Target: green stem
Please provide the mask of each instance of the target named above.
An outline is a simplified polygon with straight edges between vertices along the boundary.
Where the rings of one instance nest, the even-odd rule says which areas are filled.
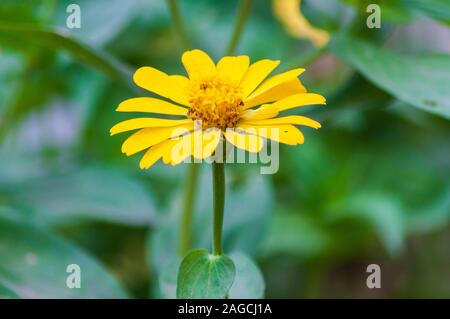
[[[224,167],[224,163],[219,163],[215,162],[212,164],[213,176],[213,208],[214,212],[213,219],[213,255],[222,255],[222,238],[223,218],[224,214],[225,194],[225,184]]]
[[[232,36],[227,48],[226,53],[228,55],[232,55],[236,49],[237,46],[239,42],[239,40],[251,9],[252,0],[242,0],[241,3],[239,10],[238,17],[237,17]]]
[[[185,50],[189,49],[189,46],[187,37],[181,16],[180,12],[178,7],[177,0],[167,0],[167,3],[171,18],[173,22],[176,34],[179,39],[180,43],[182,49]]]

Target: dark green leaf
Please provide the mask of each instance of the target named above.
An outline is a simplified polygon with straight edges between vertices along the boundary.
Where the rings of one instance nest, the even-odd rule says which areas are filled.
[[[131,72],[129,68],[105,53],[88,46],[69,37],[63,29],[52,29],[33,25],[9,23],[2,22],[0,25],[0,35],[12,36],[39,45],[57,50],[63,50],[68,52],[76,59],[83,63],[93,66],[110,77],[118,81],[129,81],[131,78]]]
[[[418,233],[424,233],[433,231],[441,229],[447,227],[450,221],[450,188],[442,193],[437,200],[435,200],[428,206],[411,213],[406,216],[407,222],[408,231],[415,234]]]
[[[71,33],[71,35],[97,47],[102,46],[115,38],[136,15],[142,6],[148,4],[133,0],[128,1],[116,0],[99,0],[95,1],[85,0],[79,0],[75,3],[81,7],[81,28],[68,29]],[[66,27],[66,21],[69,14],[66,11],[67,6],[75,2],[71,0],[58,1],[58,5],[56,9],[56,18],[55,24],[62,27]]]
[[[403,249],[405,236],[405,224],[403,210],[396,198],[374,192],[362,192],[345,200],[345,204],[341,209],[337,209],[336,213],[330,216],[330,221],[336,221],[339,219],[356,218],[367,222],[372,226],[383,243],[386,249],[390,254],[395,255],[399,253]]]
[[[83,218],[97,220],[102,220],[130,225],[149,225],[155,215],[156,209],[151,199],[151,195],[144,185],[138,181],[114,170],[96,167],[87,167],[67,172],[33,179],[29,182],[16,185],[11,189],[20,189],[20,191],[12,191],[10,204],[20,208],[28,213],[42,223],[59,224],[66,224]]]
[[[450,84],[448,76],[450,72],[450,55],[440,54],[430,54],[414,56],[403,56],[378,46],[353,38],[342,36],[334,39],[331,45],[332,50],[339,56],[354,67],[368,79],[397,98],[423,110],[445,117],[450,119],[450,94],[448,88]]]
[[[207,250],[199,249],[190,252],[186,255],[181,263],[178,273],[177,288],[177,298],[184,299],[221,299],[226,298],[229,291],[233,283],[235,275],[235,267],[232,260],[228,257],[224,255],[220,256],[211,255]]]
[[[277,212],[273,215],[268,234],[263,246],[263,253],[268,256],[273,255],[281,255],[286,254],[306,258],[315,257],[326,252],[331,243],[331,239],[328,233],[323,229],[308,216],[294,212]]]
[[[126,294],[115,279],[93,258],[77,247],[56,236],[26,224],[18,222],[8,218],[0,217],[0,276],[0,286],[6,287],[20,298],[125,298]],[[66,280],[69,275],[66,271],[69,264],[76,264],[80,266],[81,272],[81,288],[67,288]]]
[[[19,296],[12,290],[5,286],[0,282],[0,299],[11,298],[19,298]]]

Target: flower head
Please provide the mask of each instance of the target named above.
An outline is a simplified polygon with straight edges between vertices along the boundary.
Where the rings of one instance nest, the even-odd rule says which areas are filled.
[[[176,165],[191,155],[202,160],[212,155],[221,141],[225,139],[236,147],[252,152],[259,152],[263,145],[263,138],[269,138],[278,142],[291,145],[302,144],[304,140],[303,134],[293,125],[302,125],[320,129],[320,124],[309,118],[296,115],[277,117],[280,112],[297,107],[314,104],[325,104],[325,99],[318,94],[308,93],[297,77],[305,70],[298,68],[266,78],[278,65],[280,61],[260,60],[250,65],[249,56],[225,56],[216,65],[207,54],[199,50],[192,50],[184,53],[181,58],[189,77],[181,75],[169,75],[151,67],[142,67],[135,72],[134,81],[137,85],[164,98],[143,97],[133,98],[123,101],[116,110],[120,112],[138,112],[168,115],[177,118],[147,117],[136,118],[117,123],[110,131],[111,135],[134,130],[139,130],[126,139],[122,146],[122,152],[129,155],[148,149],[140,162],[141,168],[148,168],[162,158],[164,163]],[[186,150],[182,156],[174,156],[174,149],[182,147]]]

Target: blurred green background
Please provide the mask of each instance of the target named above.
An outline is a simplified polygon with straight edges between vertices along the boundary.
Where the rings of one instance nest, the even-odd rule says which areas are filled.
[[[265,298],[341,297],[345,298],[450,297],[450,3],[446,0],[341,1],[335,0],[303,0],[302,11],[311,24],[330,33],[330,42],[323,48],[315,48],[310,41],[291,36],[273,11],[273,1],[255,0],[236,53],[249,55],[253,61],[263,58],[283,60],[280,69],[306,67],[302,80],[308,90],[327,96],[328,106],[302,108],[298,111],[322,122],[320,131],[304,129],[306,144],[296,147],[281,146],[280,171],[274,175],[259,175],[259,164],[227,165],[227,194],[224,238],[226,252],[243,251],[257,262],[266,281]],[[138,168],[139,155],[127,159],[119,150],[125,136],[109,137],[110,127],[125,117],[113,111],[121,100],[147,94],[133,85],[130,74],[139,66],[149,65],[171,73],[184,73],[180,59],[181,51],[165,1],[152,0],[0,1],[0,296],[13,298],[68,297],[82,298],[103,297],[161,298],[173,289],[173,282],[165,276],[169,260],[176,255],[179,216],[186,164],[173,168],[159,163],[146,172]],[[239,5],[238,1],[179,0],[179,4],[191,47],[203,49],[216,60],[222,56],[230,37]],[[195,211],[195,247],[210,248],[211,180],[209,165],[202,165]],[[68,289],[65,284],[67,264],[80,264],[82,277],[81,289]],[[366,288],[366,266],[373,263],[381,265],[382,289]],[[81,6],[81,29],[66,28],[66,8],[71,2]],[[381,8],[381,29],[366,28],[367,4],[378,3]]]

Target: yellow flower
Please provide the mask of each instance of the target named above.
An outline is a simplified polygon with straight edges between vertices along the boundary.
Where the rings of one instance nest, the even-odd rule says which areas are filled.
[[[301,0],[273,0],[273,9],[276,16],[284,25],[287,32],[293,36],[299,38],[309,39],[315,46],[320,47],[325,46],[329,40],[329,35],[326,31],[313,27],[303,15],[300,8],[301,4]]]
[[[181,75],[169,75],[151,67],[141,67],[134,73],[134,81],[137,85],[168,100],[149,97],[132,98],[122,102],[116,110],[120,112],[138,112],[170,115],[172,118],[140,117],[117,123],[110,131],[111,135],[134,130],[139,130],[126,139],[122,146],[122,152],[129,156],[144,150],[148,149],[140,162],[141,169],[148,168],[160,159],[167,164],[177,165],[191,155],[200,160],[212,155],[221,141],[225,139],[235,146],[250,152],[259,152],[263,145],[263,138],[269,138],[278,142],[291,145],[302,144],[304,140],[303,134],[293,125],[303,125],[320,129],[320,123],[306,117],[296,115],[277,117],[280,112],[300,106],[315,104],[325,104],[325,99],[318,94],[308,93],[297,77],[305,70],[298,68],[264,79],[279,65],[279,61],[265,59],[251,64],[248,56],[225,56],[216,65],[206,53],[200,50],[186,51],[182,56],[182,61],[189,77]],[[174,148],[189,150],[181,156],[174,156]]]

